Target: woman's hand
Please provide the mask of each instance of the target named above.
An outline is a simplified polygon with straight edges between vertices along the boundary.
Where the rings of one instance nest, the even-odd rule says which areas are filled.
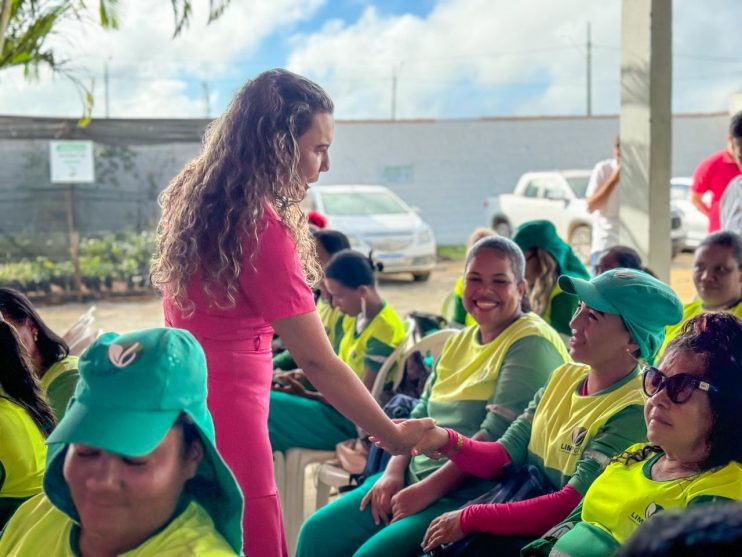
[[[404,428],[407,439],[414,441],[408,449],[408,454],[415,456],[423,453],[432,458],[436,459],[441,458],[442,454],[438,451],[448,443],[448,433],[445,429],[435,426],[435,422],[428,418],[425,418],[417,420],[413,419],[407,420],[393,420],[396,425],[400,428]],[[388,452],[392,452],[391,448],[387,441],[371,436],[370,441]],[[416,439],[412,440],[415,435]]]
[[[296,370],[298,371],[277,374],[274,376],[276,380],[272,385],[272,389],[276,391],[303,396],[308,392],[304,385],[304,373],[300,370]]]
[[[421,545],[425,554],[434,548],[444,544],[456,542],[464,538],[465,535],[461,528],[461,518],[462,510],[456,510],[442,515],[432,521],[426,532]]]
[[[390,515],[392,515],[392,497],[404,488],[404,478],[401,474],[391,473],[387,470],[377,481],[371,489],[364,497],[361,502],[359,510],[364,511],[368,504],[371,503],[371,512],[374,522],[377,526],[382,523],[386,525],[390,523]]]
[[[431,491],[425,488],[420,482],[409,486],[401,490],[392,497],[391,502],[391,508],[393,517],[391,522],[395,522],[404,518],[415,514],[425,509],[436,500],[436,496],[431,498]]]

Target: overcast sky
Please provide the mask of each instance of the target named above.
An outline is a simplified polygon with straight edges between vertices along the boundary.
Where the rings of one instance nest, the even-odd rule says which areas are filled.
[[[389,118],[391,112],[393,74],[397,76],[396,111],[397,118],[454,118],[487,116],[584,114],[586,102],[586,24],[591,22],[593,45],[593,109],[596,114],[613,114],[619,111],[620,0],[521,0],[234,0],[222,18],[206,27],[202,0],[194,0],[196,8],[191,26],[178,39],[172,39],[173,19],[168,0],[124,0],[119,31],[103,31],[93,24],[70,23],[55,36],[55,43],[76,73],[94,88],[95,100],[94,116],[105,116],[104,65],[108,65],[110,117],[200,117],[218,115],[245,80],[271,67],[286,67],[314,79],[329,91],[335,101],[337,119]],[[673,20],[673,108],[675,112],[712,112],[728,110],[730,93],[742,90],[742,57],[738,43],[742,20],[741,0],[675,0]],[[42,72],[39,81],[27,82],[18,69],[0,71],[0,114],[80,116],[81,106],[75,88],[65,78]]]

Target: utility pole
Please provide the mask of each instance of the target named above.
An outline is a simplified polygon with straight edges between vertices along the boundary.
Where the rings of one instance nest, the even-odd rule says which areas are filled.
[[[391,120],[396,120],[396,107],[397,85],[397,67],[395,64],[392,69],[392,80],[391,103]]]
[[[202,83],[203,92],[204,108],[204,114],[206,118],[211,118],[210,111],[210,98],[208,82],[205,79]]]
[[[592,54],[591,31],[591,24],[589,21],[587,25],[586,60],[586,103],[587,116],[592,116],[592,81],[591,77],[592,71]]]
[[[105,108],[105,116],[107,119],[110,117],[109,80],[109,76],[108,59],[104,63],[104,86]]]

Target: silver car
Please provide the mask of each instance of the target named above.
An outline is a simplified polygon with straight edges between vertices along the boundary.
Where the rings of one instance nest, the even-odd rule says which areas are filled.
[[[383,263],[385,273],[411,272],[415,281],[427,281],[436,263],[436,243],[432,229],[421,219],[416,210],[410,207],[387,187],[374,185],[327,185],[310,187],[301,207],[306,211],[315,210],[329,218],[329,227],[340,231],[347,235],[353,248],[365,253],[372,252],[374,259]]]

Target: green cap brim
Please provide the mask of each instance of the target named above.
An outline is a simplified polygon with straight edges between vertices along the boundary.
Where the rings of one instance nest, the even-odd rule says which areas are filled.
[[[616,308],[604,297],[600,293],[596,287],[589,281],[563,275],[558,278],[559,287],[565,292],[576,295],[582,301],[591,308],[604,313],[617,314],[621,312]]]
[[[74,400],[66,413],[64,418],[47,439],[47,444],[68,444],[75,443],[84,444],[129,457],[137,457],[149,454],[161,443],[180,415],[180,411],[149,412],[128,410],[119,408],[114,409],[86,405]]]

